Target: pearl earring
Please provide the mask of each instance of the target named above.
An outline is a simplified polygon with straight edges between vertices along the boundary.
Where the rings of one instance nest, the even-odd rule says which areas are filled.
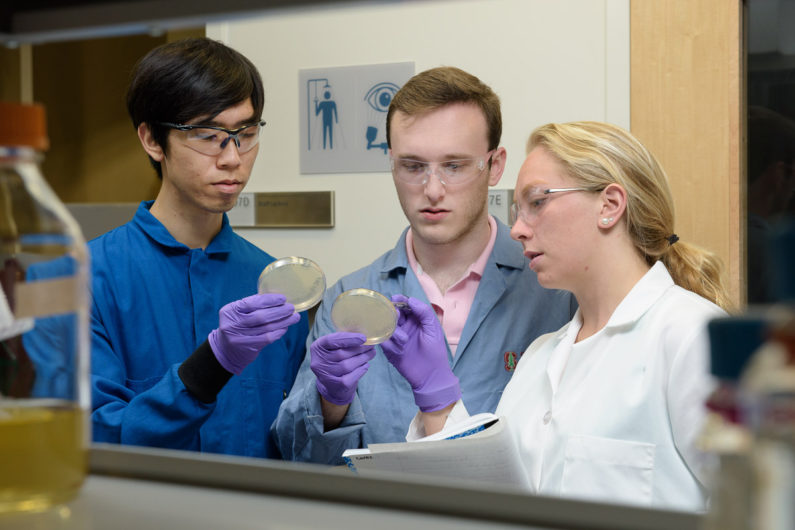
[[[610,217],[608,218],[602,218],[602,220],[601,221],[603,225],[607,225],[614,220],[612,219],[614,218]]]

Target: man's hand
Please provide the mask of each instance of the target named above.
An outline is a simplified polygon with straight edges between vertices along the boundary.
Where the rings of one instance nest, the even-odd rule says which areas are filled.
[[[257,294],[230,303],[222,307],[219,313],[219,327],[211,332],[208,337],[210,347],[221,365],[229,372],[238,375],[255,359],[263,348],[281,338],[286,332],[288,327],[300,321],[300,316],[296,313],[292,304],[288,304],[282,294]]]
[[[460,399],[461,393],[458,379],[453,373],[449,363],[445,336],[438,319],[431,307],[416,299],[398,295],[392,297],[393,302],[402,302],[406,304],[399,308],[400,315],[397,328],[392,337],[380,345],[387,358],[411,385],[417,406],[424,412],[436,411],[444,408]]]
[[[342,332],[336,332],[321,337],[314,341],[310,347],[310,366],[317,378],[316,387],[321,396],[330,403],[337,405],[347,405],[352,402],[359,379],[366,373],[369,361],[374,357],[375,351],[373,345],[364,345],[366,337],[360,333]]]

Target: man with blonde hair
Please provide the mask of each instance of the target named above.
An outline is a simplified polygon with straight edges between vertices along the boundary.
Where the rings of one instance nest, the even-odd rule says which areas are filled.
[[[422,381],[409,384],[377,351],[380,347],[365,345],[363,334],[336,332],[330,318],[331,305],[341,292],[354,288],[369,288],[389,297],[396,295],[412,296],[432,305],[445,333],[448,360],[473,413],[493,411],[522,351],[539,335],[556,329],[571,318],[575,305],[568,292],[541,289],[519,245],[510,239],[509,229],[487,213],[488,188],[498,183],[505,168],[506,150],[499,146],[502,125],[499,97],[476,77],[455,67],[438,67],[413,76],[394,96],[387,114],[387,134],[392,173],[399,201],[410,224],[393,248],[367,266],[343,278],[326,292],[307,343],[310,347],[290,395],[283,404],[271,432],[286,459],[339,464],[344,449],[364,447],[372,443],[402,441],[415,411],[415,396],[423,394]],[[416,403],[422,407],[434,407],[431,403]]]

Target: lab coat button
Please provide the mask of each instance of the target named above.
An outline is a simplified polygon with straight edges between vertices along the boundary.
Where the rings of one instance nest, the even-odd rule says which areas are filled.
[[[545,425],[549,423],[552,417],[552,415],[551,411],[547,411],[543,417],[543,422]]]

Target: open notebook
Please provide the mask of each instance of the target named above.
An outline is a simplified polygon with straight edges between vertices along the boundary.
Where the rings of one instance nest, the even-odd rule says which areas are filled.
[[[356,472],[365,472],[372,469],[458,479],[465,479],[511,486],[527,487],[527,482],[514,442],[507,429],[505,418],[488,413],[476,414],[440,432],[412,442],[373,444],[363,449],[348,449],[342,455],[349,468]]]

